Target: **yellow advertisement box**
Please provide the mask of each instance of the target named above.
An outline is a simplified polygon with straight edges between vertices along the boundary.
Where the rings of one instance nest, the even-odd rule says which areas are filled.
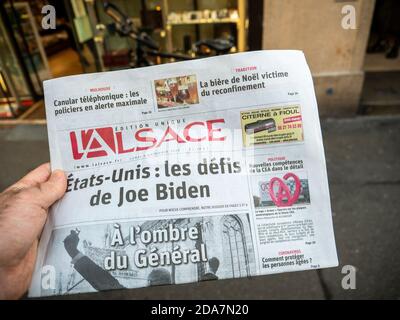
[[[242,111],[241,114],[241,125],[244,147],[261,144],[273,144],[278,143],[303,141],[303,128],[302,123],[301,110],[299,105],[288,105],[282,106]]]

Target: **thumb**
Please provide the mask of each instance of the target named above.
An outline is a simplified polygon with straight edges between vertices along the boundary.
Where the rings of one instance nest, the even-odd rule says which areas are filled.
[[[65,174],[62,170],[56,170],[51,173],[50,177],[47,181],[40,183],[38,187],[40,191],[40,198],[38,200],[43,208],[47,209],[54,203],[58,200],[65,194],[67,186],[67,180]]]

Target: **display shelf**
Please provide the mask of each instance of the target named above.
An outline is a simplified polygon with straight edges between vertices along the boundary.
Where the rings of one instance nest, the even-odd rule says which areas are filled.
[[[245,51],[247,46],[246,43],[246,0],[236,0],[236,8],[216,9],[210,8],[202,10],[197,10],[178,12],[169,12],[169,0],[163,0],[162,7],[163,17],[166,28],[166,46],[168,51],[172,52],[175,48],[172,37],[173,29],[176,26],[202,25],[223,24],[235,24],[237,32],[237,42],[235,45],[239,52]],[[203,13],[212,14],[212,12],[223,11],[225,10],[227,17],[223,17],[197,18],[191,19],[190,15],[200,15]],[[171,19],[171,15],[180,15],[182,21],[175,21],[181,19]],[[182,17],[186,15],[189,17]],[[234,17],[231,16],[238,16]]]
[[[203,24],[209,24],[228,23],[233,23],[235,24],[239,22],[239,19],[236,19],[227,18],[223,19],[197,19],[189,21],[173,22],[169,22],[168,21],[167,26],[184,25]]]

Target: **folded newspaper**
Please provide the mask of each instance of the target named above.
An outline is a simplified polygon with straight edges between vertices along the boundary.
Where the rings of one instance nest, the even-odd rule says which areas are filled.
[[[67,175],[68,183],[66,195],[53,206],[41,237],[36,265],[29,296],[58,295],[105,290],[245,277],[336,266],[338,262],[333,231],[327,175],[317,105],[311,75],[302,51],[257,51],[143,68],[65,77],[44,82],[49,144],[52,169],[64,169]]]

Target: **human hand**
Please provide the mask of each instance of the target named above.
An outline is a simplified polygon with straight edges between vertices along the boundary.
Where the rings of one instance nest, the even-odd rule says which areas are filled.
[[[67,183],[65,175],[62,171],[57,170],[52,173],[50,168],[50,164],[46,163],[33,170],[20,180],[8,188],[0,194],[0,299],[16,299],[21,297],[27,290],[30,284],[36,258],[37,252],[38,241],[47,217],[48,209],[51,205],[62,197],[66,191]]]

